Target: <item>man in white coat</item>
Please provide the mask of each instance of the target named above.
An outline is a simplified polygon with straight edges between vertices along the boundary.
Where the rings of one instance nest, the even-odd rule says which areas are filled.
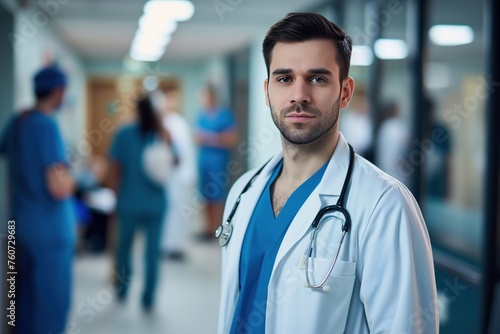
[[[249,171],[238,180],[230,191],[226,204],[223,223],[215,233],[222,247],[222,288],[218,333],[264,333],[271,334],[294,333],[399,333],[438,333],[437,295],[430,241],[418,204],[405,186],[353,152],[338,128],[340,108],[346,108],[353,94],[354,82],[348,75],[352,45],[350,37],[339,27],[316,13],[291,13],[271,27],[264,40],[263,51],[268,73],[264,88],[273,120],[281,133],[282,149],[259,171]],[[325,213],[321,219],[314,219],[319,211]]]

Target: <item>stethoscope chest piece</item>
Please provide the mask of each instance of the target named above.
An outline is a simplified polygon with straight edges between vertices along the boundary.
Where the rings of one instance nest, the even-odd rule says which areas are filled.
[[[228,243],[231,237],[233,231],[233,227],[232,224],[225,223],[225,224],[218,225],[220,226],[216,229],[215,234],[215,236],[218,240],[221,247],[226,246]]]

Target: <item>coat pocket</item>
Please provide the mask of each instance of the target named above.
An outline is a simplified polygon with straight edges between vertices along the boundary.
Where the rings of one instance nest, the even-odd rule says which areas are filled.
[[[283,326],[281,333],[313,333],[317,334],[324,333],[343,333],[346,323],[356,277],[356,263],[338,260],[333,269],[331,275],[327,278],[323,289],[313,289],[308,286],[304,268],[296,268],[291,270],[289,278],[283,288],[284,302],[277,311],[286,321],[280,322]],[[334,258],[310,258],[308,271],[310,283],[318,284],[326,277]],[[293,317],[288,315],[298,315]]]

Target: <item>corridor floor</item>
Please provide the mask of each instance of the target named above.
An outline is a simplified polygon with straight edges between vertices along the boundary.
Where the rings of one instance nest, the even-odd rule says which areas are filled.
[[[218,243],[196,243],[191,241],[187,248],[187,261],[179,262],[162,259],[155,306],[151,313],[144,313],[139,302],[143,286],[143,260],[142,238],[137,239],[134,248],[134,272],[128,297],[125,302],[119,303],[111,283],[112,271],[112,258],[108,255],[85,255],[76,258],[74,270],[74,284],[72,309],[66,333],[97,334],[140,334],[144,333],[153,334],[157,333],[168,334],[208,334],[216,332],[220,289],[220,248]]]

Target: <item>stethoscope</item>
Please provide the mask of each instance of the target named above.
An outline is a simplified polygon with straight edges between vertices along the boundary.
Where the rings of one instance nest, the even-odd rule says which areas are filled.
[[[350,230],[351,224],[351,220],[349,212],[345,207],[345,196],[351,179],[354,162],[354,149],[349,144],[350,156],[348,168],[339,198],[336,204],[327,206],[319,210],[311,225],[312,230],[311,232],[308,253],[305,257],[305,267],[307,287],[317,290],[322,290],[326,291],[330,288],[325,285],[333,270],[337,260],[345,235]],[[312,255],[314,242],[315,242],[317,232],[320,226],[323,215],[337,213],[341,214],[344,218],[342,225],[342,234],[339,246],[334,259],[325,277],[319,284],[315,284],[309,277],[309,259]],[[267,162],[259,169],[247,183],[238,197],[226,221],[221,224],[215,232],[215,236],[218,240],[221,248],[227,245],[232,235],[233,229],[231,222],[240,203],[241,197],[250,187],[255,179],[261,172],[267,164]]]

